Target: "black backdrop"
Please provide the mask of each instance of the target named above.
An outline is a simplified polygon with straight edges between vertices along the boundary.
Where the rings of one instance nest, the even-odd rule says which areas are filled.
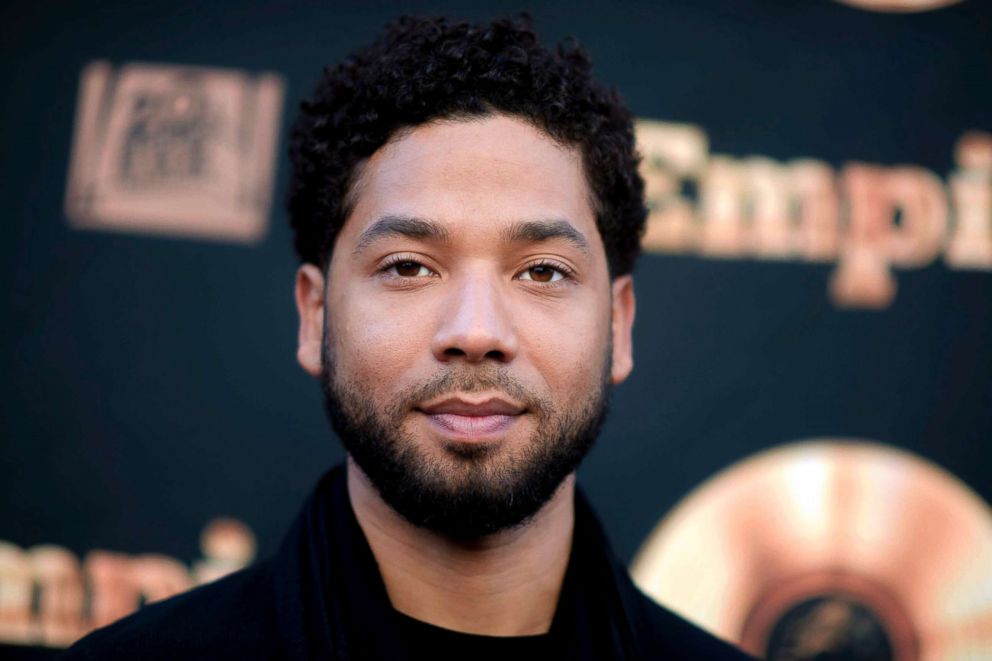
[[[343,456],[324,421],[318,389],[294,363],[296,321],[290,293],[295,265],[285,213],[277,201],[265,239],[253,246],[78,230],[69,227],[62,209],[79,73],[90,60],[163,62],[277,71],[288,84],[275,195],[281,201],[286,182],[285,131],[296,104],[314,82],[320,67],[366,42],[391,18],[406,11],[482,19],[528,8],[546,41],[576,34],[592,53],[599,77],[617,86],[639,116],[698,125],[709,135],[711,152],[788,159],[809,155],[837,167],[851,161],[916,164],[947,177],[956,140],[967,130],[992,130],[992,3],[972,0],[936,11],[906,15],[867,12],[829,1],[653,0],[640,2],[535,2],[514,7],[493,2],[209,2],[6,3],[0,13],[1,144],[0,299],[0,538],[22,546],[57,543],[81,555],[91,548],[167,553],[187,562],[199,556],[198,533],[208,520],[223,513],[245,521],[258,534],[261,554],[271,551],[317,476]],[[941,465],[992,501],[992,272],[949,269],[940,259],[923,269],[898,271],[899,293],[884,310],[842,310],[825,293],[833,265],[647,254],[636,271],[639,301],[633,377],[615,392],[612,417],[580,476],[622,557],[629,559],[659,518],[686,493],[714,472],[763,448],[819,435],[869,438],[906,448]]]

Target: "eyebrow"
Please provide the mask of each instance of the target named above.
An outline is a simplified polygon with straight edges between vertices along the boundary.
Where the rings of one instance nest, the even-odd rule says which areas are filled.
[[[556,239],[564,239],[583,251],[588,253],[590,249],[589,244],[585,236],[568,221],[560,219],[523,221],[512,224],[504,233],[504,239],[510,242],[524,241],[529,242],[541,242]]]
[[[389,236],[399,236],[421,240],[448,241],[450,236],[446,228],[434,221],[415,217],[388,215],[377,220],[360,235],[352,254],[360,253],[377,240]],[[522,221],[513,224],[503,232],[503,239],[508,242],[540,242],[563,238],[587,254],[590,250],[588,242],[584,235],[569,222],[561,219]]]
[[[353,254],[361,252],[378,239],[389,236],[400,236],[423,240],[447,241],[449,237],[448,231],[441,225],[433,221],[420,218],[390,215],[381,218],[375,222],[362,233],[354,249]]]

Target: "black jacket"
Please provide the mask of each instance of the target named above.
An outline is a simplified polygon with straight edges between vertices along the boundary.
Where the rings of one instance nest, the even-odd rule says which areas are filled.
[[[325,474],[275,556],[218,581],[155,604],[87,636],[71,648],[64,658],[74,661],[84,659],[410,659],[397,630],[394,614],[373,556],[350,507],[343,466]],[[600,527],[582,495],[577,495],[573,549],[551,631],[560,659],[748,659],[746,655],[652,602],[634,586],[624,568],[611,552]]]

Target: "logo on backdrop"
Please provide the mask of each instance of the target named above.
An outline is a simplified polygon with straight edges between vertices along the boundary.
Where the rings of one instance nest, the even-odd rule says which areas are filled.
[[[159,554],[145,554],[134,556],[103,550],[91,550],[82,561],[67,549],[53,545],[39,545],[26,550],[0,539],[0,643],[66,647],[93,629],[106,625],[137,610],[142,604],[164,599],[242,568],[254,560],[256,544],[254,535],[248,527],[235,519],[221,518],[212,521],[204,528],[200,541],[204,558],[187,567],[177,559]]]
[[[237,70],[130,63],[116,69],[105,61],[90,62],[81,75],[75,130],[65,206],[71,224],[83,228],[157,233],[246,242],[260,239],[265,234],[270,208],[283,83],[277,74],[254,75]]]
[[[866,163],[849,163],[836,170],[823,161],[805,158],[783,163],[764,157],[737,158],[710,153],[706,133],[694,125],[641,120],[636,127],[650,213],[643,247],[652,252],[698,254],[715,258],[746,258],[837,263],[828,287],[832,300],[841,307],[885,308],[893,301],[898,287],[891,267],[908,269],[928,266],[941,256],[949,268],[992,271],[992,134],[975,131],[961,136],[954,150],[955,169],[945,181],[926,168],[910,165],[888,166]]]
[[[664,517],[639,550],[632,567],[633,578],[648,594],[709,630],[770,661],[806,661],[834,659],[902,661],[988,659],[992,631],[992,508],[957,478],[928,461],[889,445],[848,439],[812,439],[765,451],[727,468],[698,487]]]

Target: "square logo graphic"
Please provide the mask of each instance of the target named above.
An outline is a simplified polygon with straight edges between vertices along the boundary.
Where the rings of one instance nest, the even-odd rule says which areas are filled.
[[[250,243],[261,239],[268,229],[284,82],[276,73],[255,74],[229,69],[138,63],[129,63],[116,68],[106,61],[95,61],[83,68],[64,209],[73,227]]]

